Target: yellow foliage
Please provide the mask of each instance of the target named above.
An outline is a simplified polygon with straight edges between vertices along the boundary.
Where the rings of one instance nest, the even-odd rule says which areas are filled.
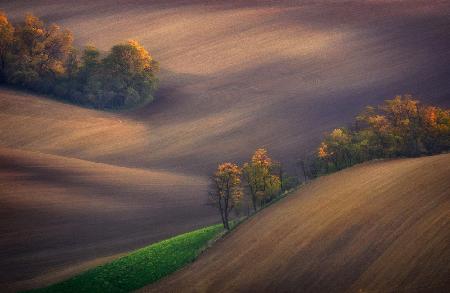
[[[240,188],[238,188],[241,182],[240,176],[242,175],[242,170],[237,164],[226,162],[219,165],[215,174],[214,177],[219,187],[220,185],[219,191],[219,195],[222,197],[226,196],[230,193],[236,203],[241,199],[242,195]]]
[[[141,45],[135,40],[129,40],[128,43],[132,48],[136,50],[137,54],[137,57],[140,61],[144,69],[144,70],[148,70],[152,69],[153,61],[153,59],[149,52]]]

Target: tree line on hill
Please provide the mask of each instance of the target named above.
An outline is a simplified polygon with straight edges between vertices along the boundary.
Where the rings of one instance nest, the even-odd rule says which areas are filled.
[[[442,153],[450,151],[450,110],[432,106],[425,106],[408,94],[396,97],[377,107],[368,107],[360,114],[356,116],[353,124],[349,127],[336,128],[325,136],[314,155],[305,158],[300,161],[304,181],[326,174],[346,168],[356,164],[375,159],[403,157],[412,157]],[[213,175],[210,196],[220,215],[225,228],[230,229],[229,221],[231,212],[235,209],[241,210],[247,208],[247,216],[250,215],[250,204],[254,213],[278,197],[282,193],[294,187],[300,180],[295,177],[290,177],[283,173],[281,164],[272,160],[265,149],[257,149],[249,162],[244,163],[242,167],[230,162],[221,163]]]
[[[224,228],[229,229],[230,214],[234,209],[238,209],[238,213],[246,210],[249,217],[251,209],[253,213],[262,208],[275,199],[284,192],[295,187],[298,183],[295,177],[287,176],[283,171],[281,163],[273,161],[268,154],[266,149],[260,148],[255,151],[249,162],[244,163],[242,167],[236,164],[228,162],[221,163],[212,177],[212,181],[211,190],[209,194],[214,205],[219,211]]]
[[[153,94],[157,84],[156,74],[158,70],[158,65],[147,50],[136,41],[131,41],[113,46],[108,53],[103,54],[93,46],[86,46],[80,54],[73,44],[73,36],[70,31],[62,29],[56,24],[47,25],[40,19],[30,14],[25,16],[24,21],[14,25],[10,23],[5,13],[0,11],[0,82],[41,93],[51,95],[74,103],[97,108],[122,108],[153,100]]]
[[[397,96],[391,100],[387,100],[377,107],[367,107],[361,114],[357,115],[352,126],[348,128],[337,128],[325,136],[310,167],[310,171],[312,176],[339,170],[349,167],[355,164],[374,159],[404,157],[414,157],[422,155],[431,155],[449,151],[450,147],[450,110],[432,106],[425,106],[410,95]]]

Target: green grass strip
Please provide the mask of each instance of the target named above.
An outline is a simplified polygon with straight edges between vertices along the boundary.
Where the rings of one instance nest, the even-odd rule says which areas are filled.
[[[128,292],[152,283],[170,274],[196,259],[199,254],[208,244],[208,242],[216,238],[223,230],[222,224],[218,224],[183,234],[174,237],[151,245],[135,251],[129,254],[111,262],[89,270],[65,281],[50,286],[45,288],[34,290],[30,292]]]

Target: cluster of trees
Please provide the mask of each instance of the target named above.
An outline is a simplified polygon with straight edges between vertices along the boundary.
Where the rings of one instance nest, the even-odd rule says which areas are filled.
[[[62,29],[54,24],[48,26],[38,18],[32,15],[27,15],[22,23],[14,25],[9,22],[6,14],[0,11],[0,82],[59,97],[72,102],[99,108],[115,108],[126,107],[147,101],[153,100],[153,93],[157,84],[157,79],[155,75],[158,70],[158,64],[153,59],[147,50],[135,41],[131,41],[113,46],[110,52],[103,54],[93,46],[87,46],[80,54],[73,45],[73,36],[70,31]]]
[[[247,208],[247,215],[250,215],[250,204],[254,212],[263,207],[274,199],[284,191],[293,188],[297,183],[293,178],[284,174],[281,164],[272,160],[269,156],[266,150],[261,148],[256,150],[249,162],[244,163],[242,167],[236,164],[228,162],[220,164],[212,177],[212,183],[210,197],[220,213],[223,224],[226,229],[230,229],[229,224],[230,213],[235,208]]]
[[[314,156],[304,156],[298,163],[305,181],[316,176],[340,170],[365,161],[382,158],[407,157],[436,154],[450,151],[450,110],[432,106],[425,106],[410,95],[403,95],[386,101],[377,107],[367,107],[361,114],[357,115],[351,127],[345,128],[337,128],[325,136]],[[213,186],[210,195],[219,211],[225,228],[229,230],[229,219],[230,213],[235,207],[245,208],[246,202],[248,214],[251,206],[255,212],[278,196],[284,191],[296,186],[299,182],[298,178],[284,176],[281,164],[272,160],[265,149],[257,149],[249,162],[244,163],[242,167],[228,162],[219,165],[212,178]]]
[[[365,111],[356,117],[354,124],[351,128],[337,128],[327,135],[318,148],[316,156],[310,167],[312,175],[340,170],[361,162],[379,158],[408,157],[423,155],[429,155],[450,151],[450,110],[446,110],[432,106],[425,106],[408,94],[404,96],[397,96],[391,100],[387,100],[381,105],[377,107],[367,107]]]

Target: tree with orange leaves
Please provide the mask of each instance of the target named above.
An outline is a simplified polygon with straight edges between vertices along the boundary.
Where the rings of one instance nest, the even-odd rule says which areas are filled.
[[[10,57],[12,46],[13,48],[14,34],[14,28],[8,20],[7,16],[0,10],[0,81],[4,81],[6,70],[7,58]]]
[[[446,110],[436,107],[428,106],[421,111],[422,121],[423,124],[422,129],[422,142],[428,154],[439,153],[448,150],[450,147],[450,110]]]
[[[230,229],[229,222],[229,216],[234,207],[242,200],[242,192],[240,187],[242,170],[238,165],[227,162],[219,165],[216,171],[212,177],[212,191],[210,192],[210,196],[218,209],[219,210],[224,228],[228,230]]]

